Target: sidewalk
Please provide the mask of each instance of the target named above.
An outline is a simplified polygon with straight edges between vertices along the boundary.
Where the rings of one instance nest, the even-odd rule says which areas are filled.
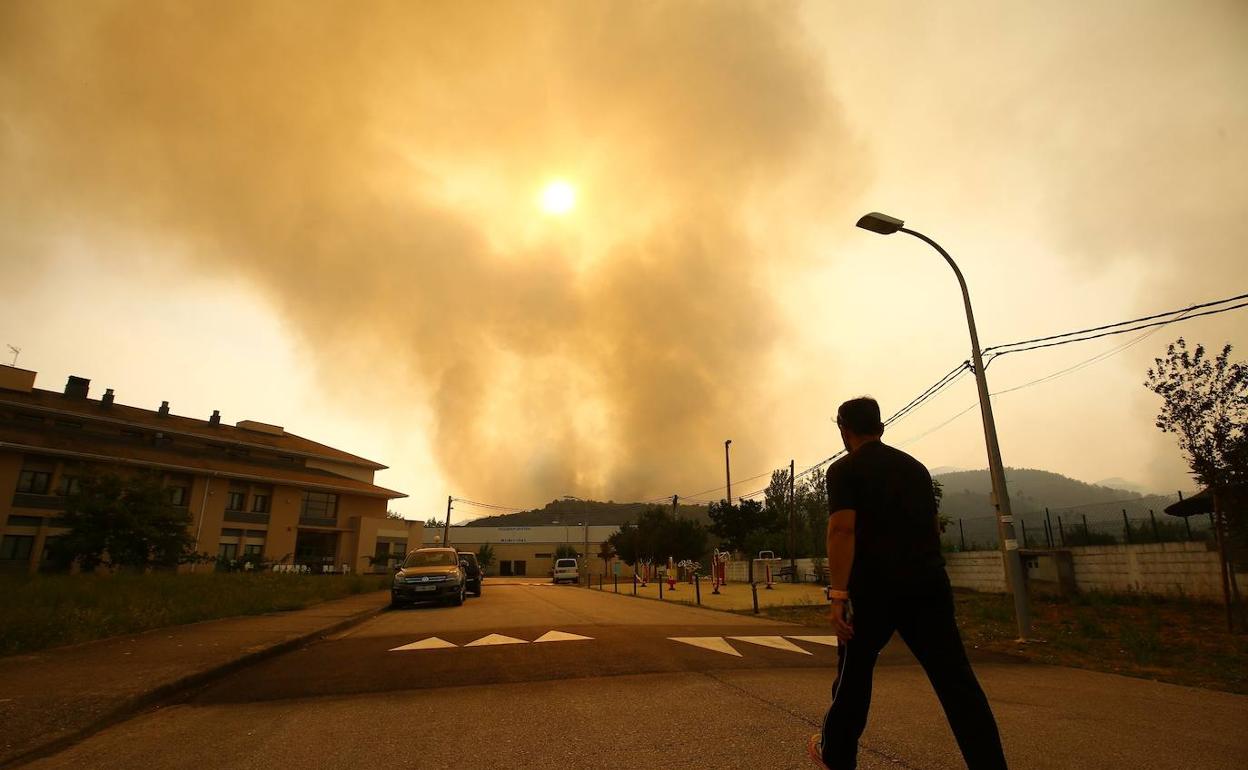
[[[381,591],[326,602],[303,610],[224,619],[162,629],[0,659],[0,767],[24,755],[75,740],[176,693],[255,660],[290,649],[310,639],[344,628],[380,612],[389,602],[389,592]]]

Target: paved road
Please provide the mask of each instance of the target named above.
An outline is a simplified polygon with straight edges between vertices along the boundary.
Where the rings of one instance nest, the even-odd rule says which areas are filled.
[[[132,719],[36,765],[40,767],[387,767],[578,768],[658,766],[808,768],[803,746],[826,706],[835,654],[826,631],[579,589],[515,582],[486,584],[485,596],[460,608],[422,607],[388,612],[347,632],[240,672],[192,695],[186,702]],[[1237,767],[1248,749],[1239,726],[1248,718],[1248,699],[1085,672],[1024,665],[995,659],[977,665],[998,714],[1014,767]],[[954,768],[962,766],[931,690],[904,648],[890,647],[883,657],[862,762],[864,768]],[[1176,741],[1175,715],[1197,715],[1200,724],[1185,723],[1183,741]]]

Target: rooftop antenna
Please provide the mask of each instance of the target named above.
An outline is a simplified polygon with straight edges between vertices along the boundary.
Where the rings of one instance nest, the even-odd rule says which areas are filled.
[[[7,344],[8,349],[13,353],[13,360],[11,365],[16,368],[17,359],[21,352],[21,348],[14,346],[10,344]]]

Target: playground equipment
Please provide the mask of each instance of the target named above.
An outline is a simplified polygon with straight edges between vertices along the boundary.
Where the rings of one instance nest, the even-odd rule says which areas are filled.
[[[726,583],[726,566],[731,557],[730,552],[719,551],[717,548],[712,555],[712,593],[716,595],[720,593],[719,588]]]
[[[765,573],[765,590],[773,590],[773,566],[779,564],[780,560],[776,558],[774,552],[770,550],[764,550],[759,552],[758,557],[755,561],[756,568],[755,573],[757,575],[758,567],[762,567]]]

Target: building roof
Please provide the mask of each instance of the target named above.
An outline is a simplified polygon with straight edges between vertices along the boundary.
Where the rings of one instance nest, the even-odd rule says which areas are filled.
[[[278,433],[257,431],[235,426],[143,409],[118,403],[107,404],[97,399],[72,397],[59,392],[35,388],[27,392],[0,388],[0,405],[10,404],[46,412],[134,426],[176,435],[185,435],[217,442],[279,451],[301,457],[309,457],[376,470],[387,469],[384,465],[284,431]]]
[[[391,499],[406,497],[403,493],[329,472],[303,466],[240,459],[224,455],[217,456],[201,447],[184,447],[173,444],[162,446],[79,430],[71,430],[26,426],[9,423],[0,427],[0,449],[47,454],[105,463],[111,462],[187,473],[291,485],[343,493]]]

